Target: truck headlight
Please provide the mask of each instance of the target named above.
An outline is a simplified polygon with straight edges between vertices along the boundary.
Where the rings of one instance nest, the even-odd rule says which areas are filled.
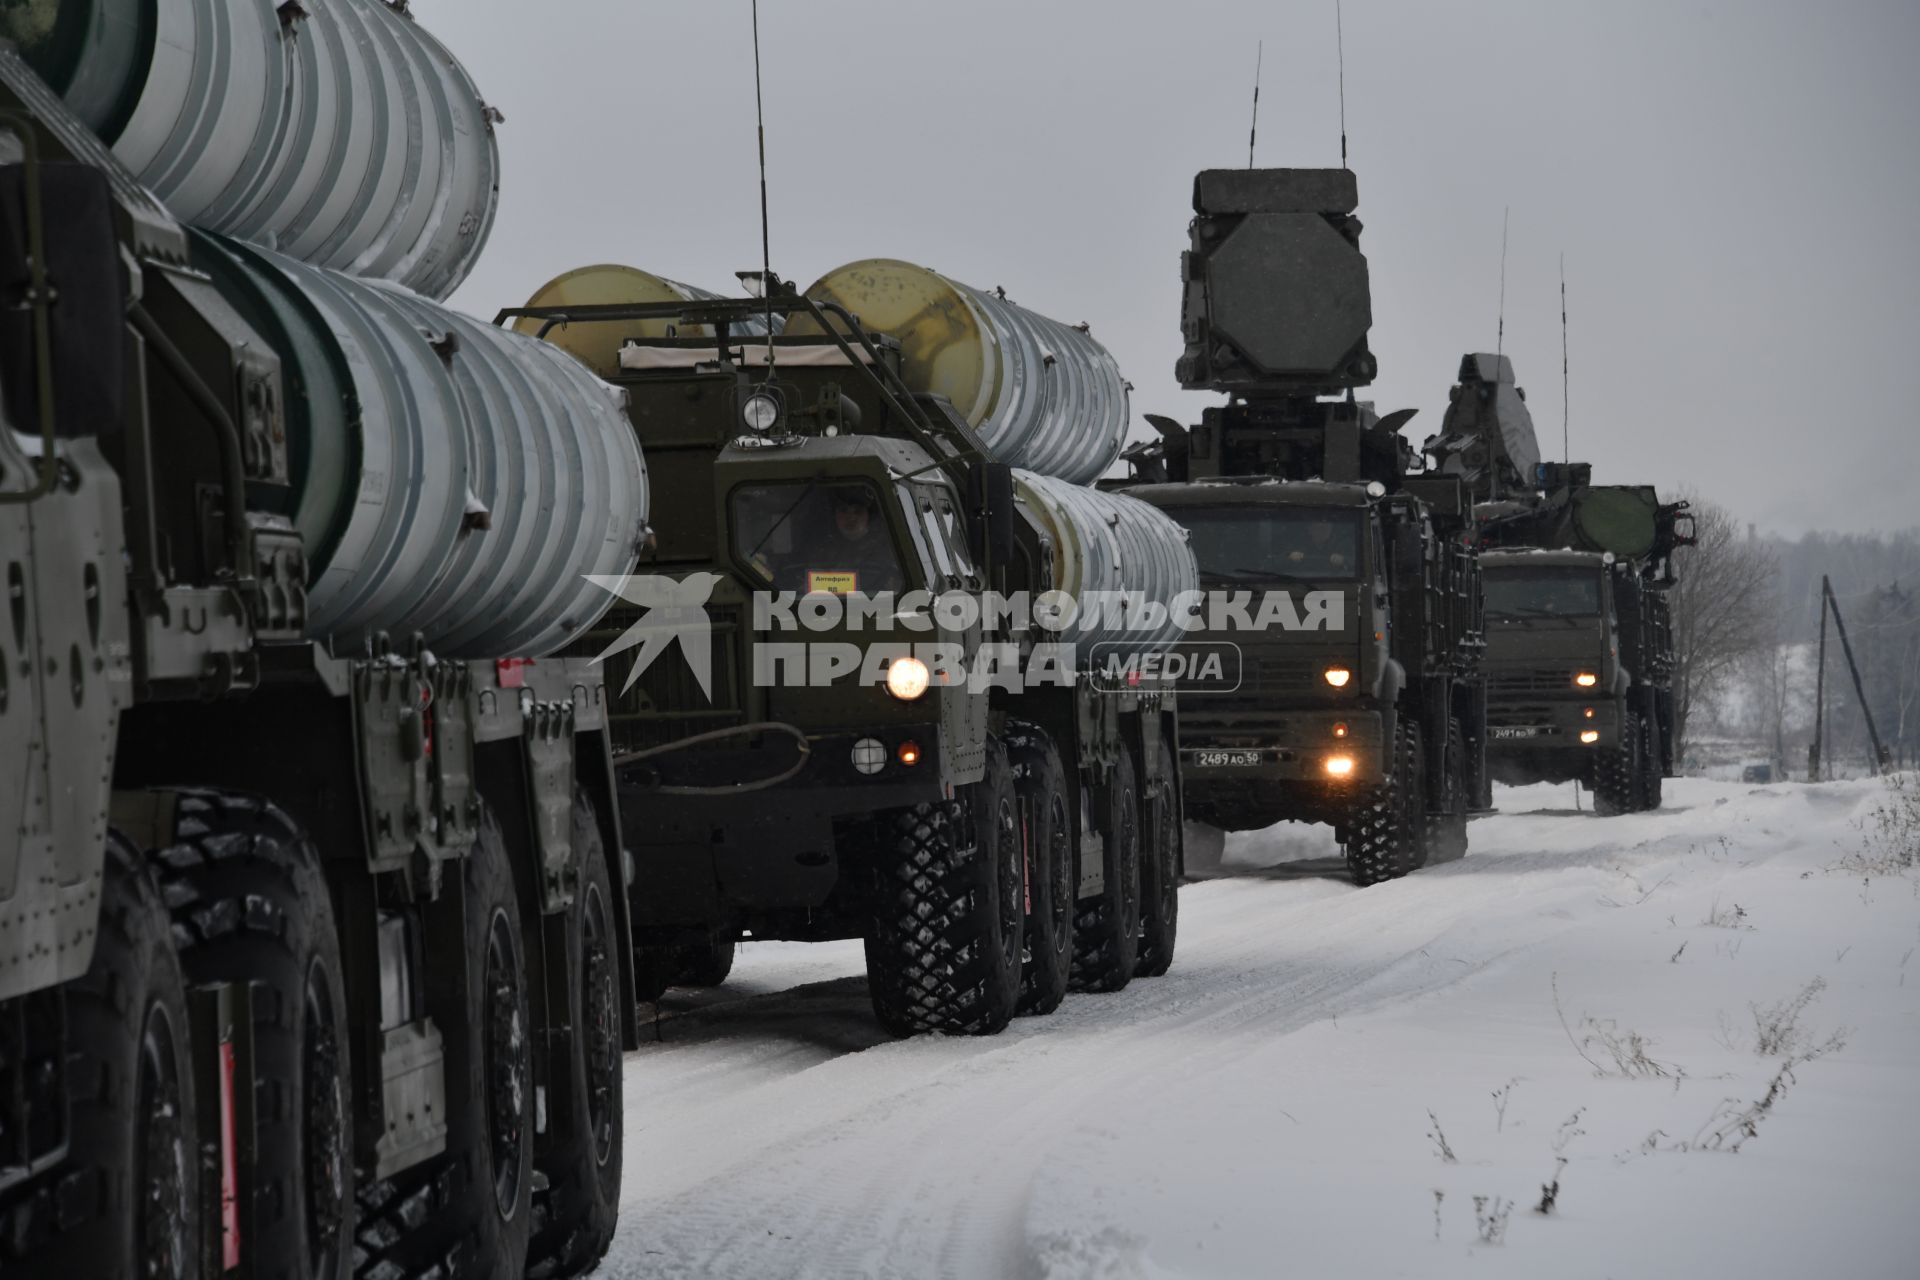
[[[1574,677],[1574,683],[1580,688],[1590,688],[1596,686],[1598,679],[1597,674],[1585,671],[1577,673]]]
[[[1580,734],[1580,740],[1583,745],[1591,745],[1598,742],[1601,735],[1598,730],[1583,730]]]
[[[741,413],[743,424],[748,430],[757,434],[765,434],[775,426],[780,416],[780,405],[774,397],[761,391],[749,397],[742,405]]]
[[[896,659],[889,664],[886,673],[886,688],[891,695],[903,701],[913,701],[924,695],[930,684],[930,671],[923,661],[910,656]]]
[[[1324,678],[1329,685],[1335,688],[1343,688],[1351,681],[1351,672],[1348,668],[1336,666],[1326,668],[1323,674]]]
[[[1353,757],[1348,755],[1331,755],[1324,760],[1324,768],[1327,775],[1332,778],[1343,779],[1350,777],[1354,770],[1355,763]]]

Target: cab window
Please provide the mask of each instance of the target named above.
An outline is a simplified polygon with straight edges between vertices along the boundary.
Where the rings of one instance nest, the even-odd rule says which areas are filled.
[[[863,481],[811,481],[742,486],[731,491],[729,506],[734,544],[757,586],[798,593],[873,594],[904,591],[906,583],[878,488]]]
[[[1357,509],[1261,505],[1236,507],[1170,507],[1165,510],[1190,531],[1190,545],[1202,579],[1225,581],[1296,580],[1314,582],[1353,580],[1364,566],[1365,514]]]
[[[1484,573],[1485,612],[1488,616],[1504,618],[1597,616],[1601,611],[1601,580],[1592,570],[1564,568],[1489,568]]]

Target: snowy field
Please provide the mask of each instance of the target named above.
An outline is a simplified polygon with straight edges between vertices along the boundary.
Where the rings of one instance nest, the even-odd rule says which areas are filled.
[[[726,989],[669,993],[652,1044],[628,1058],[626,1184],[621,1232],[599,1274],[620,1277],[1395,1277],[1920,1277],[1920,880],[1841,866],[1884,790],[1872,782],[1757,787],[1682,779],[1660,813],[1603,819],[1574,811],[1571,787],[1498,791],[1498,815],[1474,821],[1467,859],[1364,891],[1342,882],[1326,830],[1290,827],[1229,840],[1221,876],[1185,887],[1174,972],[1109,996],[1073,996],[1053,1018],[1021,1021],[999,1038],[888,1040],[870,1020],[858,944],[747,946]],[[1552,1213],[1539,1213],[1543,1184],[1558,1181]]]

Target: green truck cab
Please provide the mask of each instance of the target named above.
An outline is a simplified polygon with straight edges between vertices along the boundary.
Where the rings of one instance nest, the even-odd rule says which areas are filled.
[[[740,939],[864,940],[874,1012],[891,1032],[996,1033],[1017,1012],[1050,1012],[1068,990],[1115,990],[1172,962],[1181,860],[1177,696],[1161,680],[1107,682],[1073,669],[1045,687],[1026,687],[1021,674],[1049,640],[1031,618],[998,615],[986,602],[1053,589],[1061,550],[1033,496],[1033,477],[1016,478],[945,398],[910,386],[899,339],[867,330],[849,310],[777,287],[767,299],[565,305],[501,313],[567,347],[624,390],[661,504],[637,589],[572,651],[605,658],[622,805],[637,815],[623,833],[636,865],[632,906],[642,993],[724,980]],[[691,592],[678,652],[654,650],[644,638],[668,591]]]
[[[1673,640],[1665,584],[1641,562],[1598,551],[1515,549],[1483,553],[1487,600],[1490,769],[1495,780],[1511,784],[1579,781],[1591,787],[1601,813],[1632,812],[1660,807],[1663,779],[1674,772]]]

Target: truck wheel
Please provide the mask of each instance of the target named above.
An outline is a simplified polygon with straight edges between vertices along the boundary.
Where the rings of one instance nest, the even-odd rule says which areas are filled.
[[[622,1174],[623,1118],[620,984],[613,892],[600,829],[589,799],[577,792],[572,815],[572,845],[577,869],[576,892],[567,920],[569,1049],[564,1064],[566,1109],[536,1166],[547,1181],[546,1190],[536,1193],[527,1274],[532,1277],[579,1275],[593,1268],[604,1256],[615,1230]]]
[[[1167,777],[1159,777],[1146,784],[1146,802],[1142,807],[1140,932],[1134,976],[1144,978],[1164,976],[1172,964],[1177,936],[1181,851],[1181,830],[1172,784]]]
[[[1020,991],[1024,886],[1017,805],[1006,754],[998,742],[989,740],[985,776],[953,801],[916,805],[881,817],[885,838],[872,923],[866,941],[869,986],[876,1017],[895,1036],[931,1031],[974,1035],[997,1034],[1012,1018]]]
[[[1446,786],[1442,812],[1428,814],[1426,822],[1426,857],[1422,863],[1442,863],[1459,859],[1466,854],[1468,846],[1467,789],[1464,736],[1459,720],[1449,721],[1447,763],[1442,775]]]
[[[322,1279],[348,1275],[353,1241],[351,1092],[343,969],[331,901],[317,853],[301,827],[264,798],[207,789],[175,792],[173,842],[149,855],[150,868],[171,911],[173,936],[187,982],[251,984],[256,1132],[251,1231],[243,1242],[254,1276]]]
[[[459,1022],[437,1019],[445,1037],[448,1136],[446,1152],[361,1191],[356,1270],[368,1278],[440,1275],[518,1280],[524,1272],[529,1238],[534,1108],[528,988],[520,916],[505,849],[492,813],[484,810],[480,836],[459,867],[462,884],[455,903],[437,904],[460,911],[465,950],[464,980],[435,982],[434,965],[426,965],[430,1004],[465,1006]]]
[[[0,1242],[0,1261],[31,1249],[30,1274],[71,1277],[191,1276],[200,1271],[201,1221],[198,1199],[198,1153],[189,1026],[183,978],[170,938],[166,910],[138,854],[115,833],[107,841],[96,946],[87,974],[66,987],[70,1145],[65,1161],[47,1176],[29,1201],[0,1216],[10,1238]]]
[[[679,977],[683,965],[682,958],[677,948],[665,946],[647,945],[635,947],[633,956],[635,977],[634,999],[639,1003],[656,1003]]]
[[[1420,749],[1416,728],[1402,716],[1396,729],[1394,767],[1388,779],[1357,799],[1346,822],[1345,860],[1355,884],[1363,887],[1405,876],[1415,866],[1419,837],[1424,835],[1424,791],[1419,772]]]
[[[1027,819],[1024,843],[1027,885],[1023,933],[1024,959],[1017,1013],[1041,1015],[1053,1012],[1065,997],[1071,967],[1074,907],[1077,870],[1072,843],[1071,817],[1062,766],[1053,743],[1041,731],[1024,729],[1008,735],[1008,755],[1017,793],[1024,802]]]
[[[1594,761],[1594,811],[1600,816],[1614,816],[1634,811],[1640,786],[1641,733],[1638,717],[1629,713],[1622,719],[1619,746],[1602,752]]]
[[[729,976],[736,957],[737,941],[730,939],[723,942],[716,939],[687,948],[687,960],[682,980],[687,987],[712,988],[722,986]]]
[[[1103,826],[1103,887],[1098,896],[1078,903],[1070,987],[1078,992],[1108,992],[1122,990],[1132,979],[1138,959],[1140,903],[1140,860],[1137,789],[1131,756],[1123,746],[1109,777]]]
[[[1663,801],[1663,756],[1658,739],[1660,731],[1658,724],[1652,720],[1644,720],[1645,729],[1642,749],[1638,808],[1643,811],[1659,810]]]

